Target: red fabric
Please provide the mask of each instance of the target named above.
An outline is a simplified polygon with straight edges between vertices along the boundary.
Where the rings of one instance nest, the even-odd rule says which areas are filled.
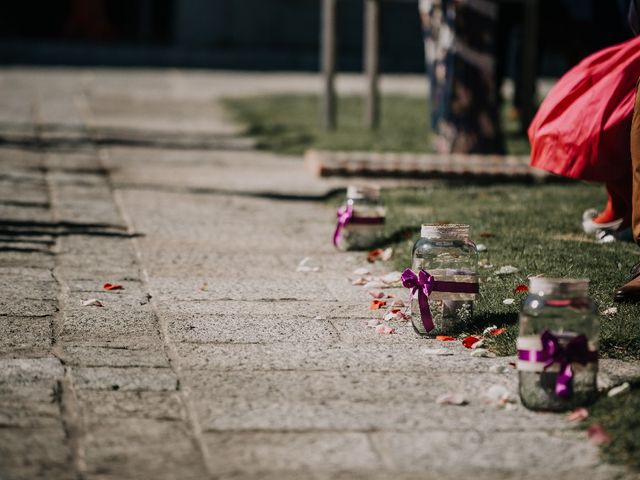
[[[561,176],[591,181],[614,182],[631,177],[630,140],[631,120],[634,106],[636,82],[640,76],[640,35],[621,44],[610,47],[589,56],[563,76],[552,89],[543,102],[529,128],[528,133],[531,144],[531,165]]]

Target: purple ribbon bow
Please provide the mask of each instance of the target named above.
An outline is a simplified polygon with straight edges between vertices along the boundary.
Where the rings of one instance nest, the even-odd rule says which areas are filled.
[[[542,347],[542,351],[522,350],[518,350],[518,359],[524,361],[541,362],[545,362],[545,370],[557,362],[560,367],[556,380],[555,391],[556,395],[562,398],[567,398],[571,396],[572,392],[571,382],[573,377],[572,363],[578,363],[584,365],[597,361],[598,357],[597,352],[589,350],[588,341],[584,335],[580,335],[573,338],[563,347],[559,342],[557,337],[547,330],[542,333],[541,337]]]
[[[417,293],[422,323],[426,331],[429,332],[435,328],[428,301],[429,295],[434,291],[452,293],[478,293],[478,283],[473,283],[442,281],[438,281],[430,274],[424,270],[420,270],[417,276],[411,269],[406,269],[401,276],[403,287],[411,289],[411,295],[413,296]]]
[[[337,211],[337,225],[333,237],[333,244],[337,247],[343,231],[347,224],[376,225],[384,224],[386,218],[382,217],[360,217],[354,216],[353,205],[347,205],[345,206],[341,206]]]
[[[343,231],[344,227],[352,220],[353,216],[353,206],[349,205],[339,207],[337,212],[337,216],[338,222],[334,233],[333,240],[334,246],[338,247],[338,243]]]

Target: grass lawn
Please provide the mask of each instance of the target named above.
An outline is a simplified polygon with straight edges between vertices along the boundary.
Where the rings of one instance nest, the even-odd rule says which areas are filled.
[[[360,150],[414,152],[428,152],[430,147],[427,104],[424,98],[400,95],[384,95],[381,102],[381,123],[379,131],[372,131],[364,127],[364,99],[360,96],[340,96],[338,104],[338,130],[328,133],[320,127],[320,98],[316,95],[267,95],[248,98],[224,98],[222,103],[231,116],[246,128],[246,133],[256,139],[258,148],[286,154],[303,154],[308,148],[355,151]],[[505,106],[503,118],[508,153],[520,154],[529,152],[528,141],[517,133],[517,125],[507,114],[509,107]]]
[[[601,311],[614,305],[612,295],[614,288],[623,283],[632,264],[640,261],[640,248],[630,243],[596,244],[591,237],[582,233],[580,222],[582,211],[591,206],[602,206],[605,200],[604,187],[577,183],[536,185],[517,184],[475,185],[437,181],[432,187],[419,190],[396,190],[385,193],[385,200],[389,208],[387,234],[391,236],[398,231],[410,232],[410,239],[395,241],[395,266],[399,271],[410,265],[411,248],[418,235],[420,223],[443,222],[469,223],[472,227],[472,239],[487,246],[487,251],[480,254],[481,263],[490,264],[493,268],[480,268],[481,294],[474,323],[467,333],[480,333],[484,327],[493,324],[506,327],[506,332],[494,338],[490,348],[500,354],[514,354],[520,303],[527,294],[513,294],[514,286],[527,282],[527,276],[538,274],[591,279],[590,293]],[[629,393],[612,398],[604,396],[589,408],[590,418],[583,422],[584,429],[593,422],[600,422],[609,433],[613,441],[601,449],[606,459],[640,470],[640,383],[636,382]],[[600,352],[603,358],[640,359],[640,306],[622,304],[615,315],[601,316]],[[497,268],[505,265],[516,266],[520,272],[504,276],[494,275]],[[505,298],[516,298],[513,305],[502,304]]]
[[[480,256],[481,297],[478,303],[474,329],[476,334],[488,325],[508,326],[506,334],[496,337],[492,348],[502,354],[515,354],[516,325],[520,302],[526,294],[514,294],[513,289],[532,275],[542,274],[552,277],[590,278],[590,294],[602,311],[614,305],[612,295],[614,288],[623,284],[632,265],[640,260],[640,248],[631,243],[596,244],[592,237],[582,233],[580,221],[582,211],[591,206],[604,205],[604,188],[581,183],[527,184],[522,183],[485,185],[464,183],[436,182],[431,187],[419,190],[397,190],[386,192],[385,199],[388,209],[388,234],[407,229],[411,234],[411,239],[396,243],[395,267],[400,270],[409,267],[412,243],[417,239],[420,224],[438,222],[469,223],[472,227],[472,239],[488,248]],[[601,351],[603,358],[640,359],[640,306],[618,305],[618,313],[601,317]],[[515,274],[499,276],[494,272],[504,265],[512,265],[520,270]],[[502,304],[506,298],[516,298],[513,305]]]

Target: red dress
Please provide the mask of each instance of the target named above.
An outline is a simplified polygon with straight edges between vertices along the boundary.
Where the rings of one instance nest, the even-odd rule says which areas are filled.
[[[551,90],[541,105],[528,130],[528,134],[531,145],[531,165],[561,176],[591,181],[614,182],[631,179],[630,134],[631,122],[635,100],[636,84],[640,76],[640,35],[627,41],[592,54],[564,75]]]

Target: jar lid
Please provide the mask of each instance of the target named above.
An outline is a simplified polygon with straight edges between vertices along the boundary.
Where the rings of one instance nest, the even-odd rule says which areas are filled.
[[[470,226],[466,224],[422,224],[421,231],[421,237],[429,239],[468,239],[469,236]]]
[[[379,186],[375,185],[349,185],[347,189],[347,198],[354,199],[372,198],[373,199],[379,198],[381,190]]]
[[[532,294],[540,296],[548,295],[571,296],[588,296],[589,279],[554,278],[540,277],[534,277],[530,279],[529,291]]]

